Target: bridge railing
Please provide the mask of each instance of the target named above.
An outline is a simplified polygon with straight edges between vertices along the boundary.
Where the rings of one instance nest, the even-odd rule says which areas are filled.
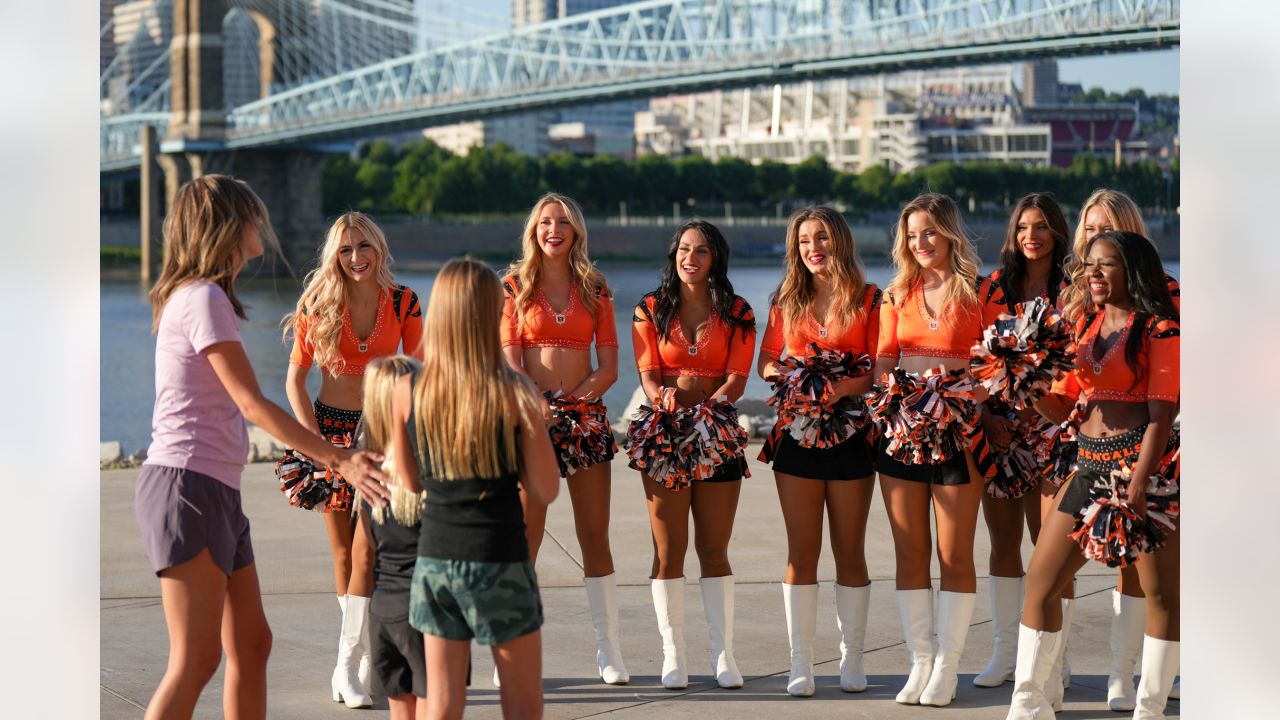
[[[154,126],[157,131],[157,137],[163,137],[168,127],[170,116],[170,112],[137,113],[115,117],[106,117],[101,119],[100,141],[100,164],[103,172],[137,165],[139,159],[142,129],[146,125]]]

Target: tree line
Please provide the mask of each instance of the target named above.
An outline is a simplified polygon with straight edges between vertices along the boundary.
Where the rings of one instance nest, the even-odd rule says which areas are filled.
[[[904,174],[877,165],[855,174],[834,169],[819,155],[792,166],[768,160],[757,164],[733,156],[713,161],[701,155],[678,156],[645,155],[632,160],[610,155],[582,156],[557,152],[538,159],[520,154],[501,143],[457,156],[426,138],[397,147],[382,139],[366,144],[353,155],[333,155],[324,166],[324,207],[327,214],[356,209],[379,214],[503,216],[524,213],[541,194],[552,189],[575,197],[589,214],[616,214],[624,201],[630,214],[667,214],[674,204],[733,203],[736,215],[772,214],[779,203],[840,202],[854,215],[897,208],[925,189],[950,195],[967,207],[1001,212],[1029,191],[1051,191],[1065,203],[1078,202],[1099,186],[1122,189],[1147,210],[1157,213],[1178,207],[1178,165],[1175,157],[1168,177],[1153,160],[1115,165],[1110,156],[1079,155],[1070,167],[1029,167],[1017,164],[983,161],[936,163]]]

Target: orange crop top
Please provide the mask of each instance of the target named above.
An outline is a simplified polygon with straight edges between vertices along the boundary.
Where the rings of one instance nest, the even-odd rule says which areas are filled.
[[[422,312],[418,296],[406,286],[399,285],[392,289],[382,291],[373,330],[365,340],[357,338],[352,327],[349,310],[343,305],[343,321],[338,349],[344,361],[343,366],[338,369],[337,375],[363,375],[368,362],[374,358],[395,355],[402,346],[406,354],[422,358]],[[295,335],[289,363],[306,368],[313,365],[312,346],[307,336],[310,321],[305,308],[295,318]]]
[[[663,376],[723,377],[729,375],[749,376],[754,355],[756,334],[754,313],[747,302],[739,296],[735,296],[732,306],[733,316],[749,323],[749,329],[741,331],[739,327],[727,327],[717,313],[712,313],[700,337],[692,345],[688,342],[677,315],[672,320],[668,337],[659,338],[655,319],[656,295],[650,292],[637,304],[633,316],[632,337],[638,372],[659,370]]]
[[[817,344],[820,349],[852,353],[856,356],[865,353],[875,359],[879,338],[881,291],[873,283],[867,283],[864,287],[862,302],[864,312],[837,334],[832,335],[823,327],[819,325],[811,313],[806,313],[804,320],[798,327],[788,327],[782,309],[771,301],[768,320],[761,347],[761,354],[781,358],[784,349],[788,357],[806,358],[810,351],[810,344]]]
[[[595,288],[595,314],[588,314],[580,300],[576,283],[571,283],[568,304],[562,312],[558,312],[550,305],[542,291],[538,290],[534,296],[535,307],[526,316],[522,324],[514,302],[518,291],[518,280],[512,275],[502,280],[505,293],[500,331],[502,345],[526,348],[555,347],[590,351],[593,336],[597,347],[618,347],[618,342],[613,302],[604,287]]]
[[[877,356],[895,358],[911,356],[925,356],[968,359],[973,345],[982,339],[984,329],[990,326],[1006,308],[1003,293],[998,285],[987,278],[979,278],[976,284],[979,307],[956,309],[950,304],[937,319],[930,319],[925,308],[922,283],[918,282],[901,305],[896,304],[892,292],[887,292],[880,306],[880,326]]]
[[[1139,359],[1141,381],[1137,382],[1124,357],[1124,346],[1133,327],[1135,315],[1131,314],[1126,325],[1101,359],[1094,354],[1095,345],[1102,323],[1103,313],[1099,312],[1081,319],[1077,325],[1077,356],[1075,369],[1053,384],[1052,392],[1076,400],[1083,394],[1089,400],[1111,400],[1131,402],[1145,402],[1152,399],[1178,403],[1180,391],[1180,326],[1175,320],[1150,316],[1140,330],[1145,336]]]

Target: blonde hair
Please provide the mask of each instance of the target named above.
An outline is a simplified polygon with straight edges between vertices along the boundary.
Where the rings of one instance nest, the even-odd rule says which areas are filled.
[[[434,476],[441,479],[494,478],[514,471],[517,466],[516,430],[521,423],[541,423],[541,412],[535,389],[529,379],[509,366],[502,356],[499,337],[502,295],[498,277],[488,266],[470,258],[456,258],[447,262],[437,275],[425,313],[423,333],[424,362],[413,392],[419,452]]]
[[[164,262],[159,278],[148,295],[152,310],[152,332],[157,330],[164,307],[172,293],[182,285],[194,280],[206,280],[219,286],[229,299],[238,318],[247,318],[234,290],[234,279],[243,261],[244,236],[248,227],[256,229],[264,247],[270,247],[279,255],[278,243],[270,224],[268,212],[262,201],[245,182],[225,175],[209,174],[194,179],[180,186],[163,222]]]
[[[1147,237],[1146,227],[1137,204],[1124,192],[1099,187],[1088,197],[1081,207],[1073,241],[1072,254],[1067,259],[1065,273],[1069,284],[1061,294],[1064,317],[1073,320],[1079,318],[1090,304],[1084,278],[1084,259],[1091,238],[1085,229],[1086,217],[1095,206],[1101,208],[1113,230],[1135,233]]]
[[[797,327],[812,304],[815,295],[813,275],[803,262],[799,244],[800,227],[807,221],[816,220],[822,224],[831,240],[832,251],[827,273],[832,285],[834,297],[839,300],[831,305],[837,314],[833,329],[838,332],[864,313],[865,271],[858,254],[855,240],[851,230],[841,214],[829,206],[809,206],[795,211],[789,219],[785,242],[786,265],[783,279],[776,294],[775,303],[781,310],[787,327]]]
[[[388,267],[393,260],[384,233],[368,214],[357,212],[348,212],[338,217],[328,231],[320,252],[319,264],[305,278],[303,291],[293,312],[286,315],[282,321],[284,340],[288,343],[290,332],[296,332],[298,316],[305,315],[308,321],[307,336],[315,363],[335,377],[339,376],[346,363],[339,349],[348,297],[349,281],[341,267],[340,249],[348,230],[353,230],[372,245],[378,263],[374,278],[380,289],[393,289],[396,282]]]
[[[385,506],[372,506],[371,518],[380,523],[385,522],[388,510],[395,519],[405,525],[410,526],[418,522],[425,493],[410,492],[396,473],[391,440],[393,424],[392,399],[395,386],[399,378],[421,369],[421,363],[417,359],[403,355],[376,358],[369,362],[363,379],[362,444],[364,448],[384,454],[385,458],[381,468],[390,480],[390,502]]]
[[[522,326],[525,322],[526,315],[534,309],[534,298],[542,270],[543,254],[538,245],[536,234],[540,213],[545,206],[551,203],[558,203],[565,213],[574,231],[574,241],[570,250],[569,260],[572,282],[576,283],[581,303],[588,313],[594,314],[596,307],[596,289],[600,287],[607,296],[608,291],[604,276],[591,262],[588,253],[588,238],[585,220],[580,207],[572,198],[550,191],[536,201],[527,218],[522,235],[521,256],[504,271],[504,276],[513,276],[516,280],[514,303],[517,319]]]
[[[947,308],[975,307],[978,301],[976,287],[980,262],[973,243],[969,237],[956,203],[948,196],[934,193],[925,193],[915,198],[902,209],[897,225],[892,256],[896,272],[888,288],[896,305],[900,306],[907,301],[916,283],[921,281],[923,270],[908,246],[907,235],[908,218],[914,213],[925,212],[930,214],[938,231],[948,239],[951,276],[946,282],[947,287],[939,317],[948,315]]]

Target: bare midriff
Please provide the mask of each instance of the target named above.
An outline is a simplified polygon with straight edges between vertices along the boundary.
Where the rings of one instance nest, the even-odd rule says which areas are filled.
[[[968,360],[964,358],[958,358],[917,355],[904,355],[899,358],[898,366],[904,371],[915,374],[923,374],[926,370],[935,369],[941,366],[945,367],[948,371],[968,367]]]
[[[1098,400],[1089,402],[1086,407],[1085,418],[1079,431],[1088,437],[1103,438],[1122,434],[1150,422],[1149,406],[1144,402],[1132,402],[1116,400]]]
[[[663,386],[676,389],[676,401],[683,407],[689,407],[710,399],[715,391],[722,387],[726,380],[727,376],[712,377],[683,375],[676,376],[663,376],[662,381]]]
[[[358,411],[362,410],[363,375],[341,375],[333,377],[321,369],[321,386],[317,398],[318,402],[328,406],[340,409]]]
[[[541,391],[568,394],[577,389],[585,379],[594,372],[590,350],[554,347],[527,347],[522,349],[522,363],[525,371]]]

